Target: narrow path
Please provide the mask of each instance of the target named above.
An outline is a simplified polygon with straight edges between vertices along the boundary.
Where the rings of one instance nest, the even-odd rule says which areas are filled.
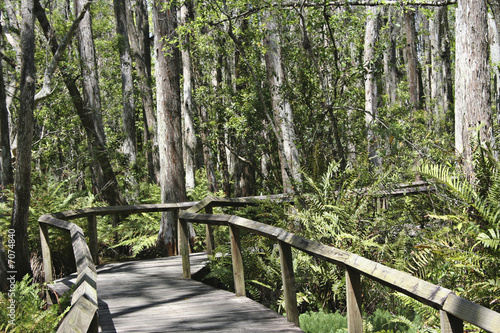
[[[237,297],[232,293],[217,289],[197,281],[182,278],[181,257],[165,258],[103,265],[98,268],[99,332],[271,332],[303,332],[282,316],[260,304],[245,297]],[[206,254],[191,254],[191,270],[193,275],[202,268],[207,258]],[[59,292],[71,285],[71,277],[60,280],[55,287]]]

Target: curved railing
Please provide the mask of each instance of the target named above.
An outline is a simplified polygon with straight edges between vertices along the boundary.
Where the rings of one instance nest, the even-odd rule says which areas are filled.
[[[232,215],[212,215],[212,207],[229,206],[242,206],[257,203],[258,199],[283,198],[282,196],[231,199],[222,199],[209,197],[197,203],[183,203],[93,208],[43,215],[39,220],[45,276],[46,281],[52,281],[52,264],[48,236],[48,226],[64,229],[70,232],[77,269],[76,289],[73,293],[71,309],[61,323],[58,332],[80,331],[97,332],[97,297],[96,284],[97,276],[94,262],[97,262],[97,238],[96,215],[127,214],[146,212],[177,211],[179,219],[179,244],[183,265],[183,276],[190,279],[189,248],[187,222],[205,224],[207,229],[207,252],[211,253],[213,247],[211,225],[224,225],[229,226],[235,290],[236,295],[245,295],[245,285],[243,264],[238,230],[242,229],[277,241],[279,246],[286,311],[288,320],[299,325],[291,247],[318,258],[335,264],[345,268],[346,273],[348,332],[363,332],[363,322],[361,310],[361,275],[405,294],[440,311],[442,332],[463,332],[463,320],[489,332],[500,332],[500,314],[459,297],[449,290],[351,253],[297,236],[280,228]],[[86,244],[82,228],[66,220],[84,217],[88,220],[89,248]],[[200,210],[205,210],[205,214],[198,214]]]

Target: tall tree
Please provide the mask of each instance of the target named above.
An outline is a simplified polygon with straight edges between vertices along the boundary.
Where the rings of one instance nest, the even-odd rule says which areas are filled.
[[[376,45],[379,39],[380,19],[379,7],[371,7],[368,11],[368,16],[365,30],[364,49],[365,87],[365,119],[367,131],[368,153],[370,164],[375,167],[379,167],[381,163],[376,151],[378,142],[377,138],[374,132],[375,120],[377,116],[378,97],[378,93],[376,71],[377,62],[376,51]]]
[[[10,135],[8,119],[8,112],[6,100],[6,96],[4,74],[2,62],[0,58],[0,151],[0,182],[1,186],[6,187],[14,182],[11,158]],[[2,26],[0,23],[0,53],[3,53],[3,35]]]
[[[96,120],[93,113],[88,111],[85,107],[84,102],[77,85],[76,78],[73,76],[70,68],[64,64],[59,63],[59,67],[64,83],[71,97],[71,99],[86,133],[87,137],[88,147],[92,165],[92,181],[94,188],[94,192],[101,195],[110,205],[123,205],[127,203],[121,196],[113,169],[104,143],[100,138],[96,129]],[[41,5],[39,0],[35,0],[35,13],[38,20],[50,47],[51,51],[54,55],[58,52],[59,44],[56,38],[56,34],[47,18],[45,9]],[[82,7],[87,7],[87,4]]]
[[[157,110],[159,151],[160,161],[160,180],[162,203],[186,201],[183,159],[181,117],[180,74],[180,57],[178,48],[175,42],[177,38],[176,28],[177,26],[175,4],[167,0],[155,0],[153,6],[153,15],[155,42],[156,70]],[[177,221],[176,214],[172,212],[163,212],[158,236],[157,246],[162,253],[170,256],[175,254],[176,225]]]
[[[35,31],[34,0],[21,0],[21,56],[20,91],[22,97],[20,100],[18,138],[19,145],[18,150],[15,177],[14,198],[11,223],[11,227],[15,232],[16,246],[15,250],[16,254],[15,267],[17,272],[16,279],[21,280],[25,274],[31,274],[30,257],[28,242],[28,233],[29,209],[31,194],[31,162],[34,120],[36,72],[35,71]]]
[[[384,87],[385,95],[389,97],[389,101],[391,105],[395,105],[397,101],[397,89],[398,79],[397,58],[396,54],[397,42],[397,32],[398,28],[397,19],[397,9],[391,7],[387,9],[388,13],[387,24],[387,44],[384,53],[384,69],[385,83]]]
[[[421,69],[419,63],[417,49],[417,41],[418,39],[416,31],[415,22],[416,9],[412,7],[406,8],[404,13],[406,33],[406,44],[407,66],[407,78],[409,87],[410,101],[409,101],[413,108],[418,109],[422,107],[423,93],[424,95],[421,74]]]
[[[135,165],[137,158],[137,151],[135,117],[136,108],[135,110],[134,87],[132,73],[132,60],[130,52],[129,39],[129,35],[127,27],[127,14],[125,4],[125,0],[113,0],[115,18],[116,30],[118,37],[118,46],[120,57],[120,62],[122,89],[122,106],[123,130],[125,135],[123,147],[123,152],[129,159],[130,164]]]
[[[153,82],[151,72],[150,38],[149,23],[147,5],[145,0],[125,0],[127,9],[127,25],[131,49],[134,57],[138,83],[142,104],[144,123],[144,140],[148,165],[148,173],[151,182],[159,183],[159,162],[156,120],[152,86]]]
[[[277,18],[270,15],[270,13],[266,13],[267,27],[268,28],[267,35],[264,41],[267,48],[265,55],[266,71],[269,86],[274,117],[274,125],[277,130],[278,135],[277,139],[281,142],[283,149],[278,151],[281,163],[283,186],[284,193],[294,193],[297,185],[301,182],[299,153],[296,144],[296,138],[291,105],[284,92],[285,82],[285,74],[281,58],[280,41]]]
[[[475,137],[484,143],[493,143],[491,104],[490,99],[490,69],[488,57],[488,41],[486,37],[488,33],[487,15],[488,11],[486,0],[458,0],[458,6],[456,14],[456,50],[455,73],[455,146],[457,154],[463,159],[465,170],[469,177],[473,177],[474,173],[472,162],[472,147]],[[476,137],[476,133],[480,134]]]
[[[94,192],[99,195],[111,205],[123,205],[127,203],[121,195],[115,175],[110,163],[105,144],[106,141],[102,116],[101,103],[96,57],[93,37],[91,15],[87,12],[80,23],[76,33],[78,42],[78,49],[80,57],[83,97],[81,109],[77,110],[89,137],[90,145],[90,153],[92,157],[92,179]],[[74,0],[74,4],[76,16],[83,10],[86,1],[82,0]],[[71,93],[75,98],[76,92]],[[78,100],[73,99],[74,103]]]
[[[190,33],[185,30],[181,40],[182,71],[183,77],[182,113],[183,125],[184,160],[186,175],[186,189],[194,189],[195,185],[195,161],[197,142],[193,117],[193,103],[192,92],[193,88],[192,81],[192,65],[191,60]],[[193,13],[192,1],[187,1],[181,6],[180,13],[180,24],[185,26],[188,22]]]
[[[430,19],[429,30],[431,46],[431,98],[434,114],[437,120],[443,120],[447,112],[452,101],[452,85],[451,72],[450,43],[448,33],[448,11],[447,7],[438,7],[434,9],[434,16]]]

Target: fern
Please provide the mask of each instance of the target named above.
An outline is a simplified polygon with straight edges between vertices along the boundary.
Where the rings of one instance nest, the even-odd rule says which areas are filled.
[[[477,236],[477,240],[485,247],[487,247],[491,248],[496,251],[499,249],[500,245],[500,230],[498,229],[488,229],[487,232],[481,233]]]

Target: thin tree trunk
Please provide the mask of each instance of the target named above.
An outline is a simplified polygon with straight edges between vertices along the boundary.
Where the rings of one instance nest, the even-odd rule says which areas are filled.
[[[433,107],[433,112],[438,125],[444,121],[451,102],[449,97],[452,92],[451,79],[450,48],[448,34],[448,18],[447,13],[448,9],[445,7],[439,7],[434,9],[435,15],[430,21],[431,56],[432,57],[431,64],[432,75],[431,84],[431,99]]]
[[[388,21],[387,25],[388,27],[387,31],[388,35],[387,46],[384,52],[384,63],[385,87],[385,95],[389,97],[390,105],[395,105],[397,101],[397,95],[398,73],[397,66],[396,49],[397,45],[396,18],[396,9],[389,7],[388,10]]]
[[[171,42],[176,39],[176,17],[175,6],[163,0],[154,1],[153,10],[153,18],[155,35],[156,73],[157,103],[158,137],[160,160],[160,178],[162,203],[186,201],[186,195],[183,162],[180,85],[180,60],[178,47]],[[163,212],[157,243],[158,250],[168,256],[175,254],[176,244],[176,227],[177,221],[176,214],[171,212]]]
[[[283,188],[285,193],[293,193],[301,182],[299,154],[295,143],[296,139],[291,105],[285,96],[283,91],[285,76],[281,59],[281,52],[279,48],[279,43],[278,26],[275,18],[272,18],[267,12],[267,36],[264,41],[268,48],[265,54],[266,71],[270,90],[271,102],[273,109],[275,126],[278,130],[279,136],[277,139],[282,141],[283,151],[279,151],[282,172]],[[285,167],[288,163],[290,170]]]
[[[4,75],[2,62],[0,59],[0,150],[1,148],[0,155],[0,183],[3,188],[13,184],[14,180],[11,158],[11,154],[8,110],[7,108]],[[0,24],[0,36],[3,36],[2,26]],[[2,196],[1,189],[0,190],[0,200]]]
[[[482,144],[493,143],[490,95],[490,68],[488,58],[488,40],[484,37],[488,35],[487,16],[487,7],[486,0],[458,0],[458,7],[456,13],[456,36],[455,85],[455,146],[457,154],[462,158],[466,173],[471,178],[475,177],[472,162],[472,146],[479,131],[479,139]]]
[[[190,50],[190,34],[186,33],[181,39],[182,46],[181,50],[183,77],[183,91],[182,114],[183,122],[184,126],[183,130],[184,156],[184,161],[186,173],[186,189],[189,190],[194,189],[195,185],[195,161],[197,142],[193,118],[192,79],[192,68]],[[182,6],[180,10],[180,23],[183,25],[187,24],[189,19],[190,13],[192,14],[192,1],[187,1]]]
[[[415,11],[413,10],[407,9],[404,15],[405,19],[407,51],[407,72],[409,88],[411,106],[416,109],[420,109],[422,106],[423,89],[422,84],[421,72],[418,60],[417,47],[416,48],[417,37],[415,25]]]
[[[20,100],[19,117],[17,165],[15,176],[14,198],[11,223],[11,227],[15,233],[15,251],[16,257],[15,262],[16,278],[19,282],[26,274],[32,274],[30,263],[30,252],[28,244],[28,232],[29,210],[31,191],[31,165],[34,118],[35,96],[35,85],[36,81],[35,70],[35,57],[34,0],[21,0],[21,16],[22,20],[21,31],[21,55],[20,92],[22,97]]]
[[[159,160],[157,134],[157,127],[155,115],[155,110],[153,98],[150,49],[149,28],[149,23],[147,7],[144,0],[135,0],[133,9],[130,0],[125,0],[129,15],[127,15],[127,24],[131,49],[135,60],[136,68],[138,79],[138,85],[140,92],[143,110],[144,122],[144,141],[146,149],[146,154],[148,162],[148,173],[151,182],[159,184]],[[132,14],[135,13],[135,21]]]
[[[379,37],[379,31],[380,27],[379,20],[379,11],[378,7],[371,7],[369,10],[369,14],[366,25],[364,44],[364,60],[365,76],[365,120],[367,131],[368,155],[370,165],[376,168],[382,164],[377,154],[377,148],[379,144],[379,140],[374,132],[375,120],[377,116],[378,92],[377,85],[377,81],[375,73],[377,60],[376,57],[376,47]]]
[[[116,30],[118,37],[118,46],[120,57],[120,62],[122,89],[122,103],[123,129],[125,136],[123,146],[123,152],[128,158],[131,165],[135,165],[137,158],[137,145],[135,119],[135,111],[134,89],[132,73],[132,59],[130,53],[127,24],[127,15],[124,0],[113,0],[115,18]]]

